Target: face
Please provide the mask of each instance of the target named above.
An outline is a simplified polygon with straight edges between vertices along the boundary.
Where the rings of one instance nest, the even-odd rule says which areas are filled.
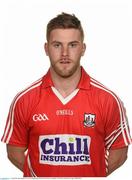
[[[83,57],[85,50],[85,45],[82,41],[81,34],[79,30],[75,29],[55,29],[51,31],[48,43],[45,43],[45,51],[50,60],[51,66],[51,71],[64,78],[72,76],[77,70],[79,67],[80,69],[80,60],[82,55]]]

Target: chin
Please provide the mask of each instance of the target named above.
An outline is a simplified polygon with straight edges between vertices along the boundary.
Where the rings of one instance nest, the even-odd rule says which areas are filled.
[[[70,68],[70,65],[68,68],[68,66],[64,68],[64,67],[51,66],[53,67],[53,68],[56,73],[57,74],[61,77],[63,78],[67,78],[72,76],[76,71],[78,68],[79,67],[81,66],[79,65],[74,65],[73,67],[73,64]]]
[[[65,69],[57,71],[56,72],[60,77],[65,78],[71,77],[76,71],[75,69],[71,68],[72,69],[69,69],[65,70],[67,69],[63,70]]]
[[[61,77],[66,78],[72,76],[73,73],[69,72],[68,70],[68,72],[64,71],[66,72],[62,71],[56,71],[57,74]]]

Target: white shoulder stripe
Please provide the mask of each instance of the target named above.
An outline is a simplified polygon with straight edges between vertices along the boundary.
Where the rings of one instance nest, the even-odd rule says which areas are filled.
[[[124,141],[126,146],[128,145],[127,138],[128,138],[129,143],[130,143],[132,142],[131,139],[128,128],[127,123],[127,122],[126,118],[124,114],[125,114],[124,111],[122,104],[122,102],[120,100],[113,92],[106,88],[106,87],[95,80],[94,81],[91,77],[91,81],[90,84],[109,93],[110,94],[114,97],[118,105],[120,114],[120,120],[121,128],[121,132],[123,136]],[[125,127],[124,129],[123,125],[125,121]],[[125,133],[126,130],[126,135]],[[127,137],[126,136],[127,133]]]
[[[117,138],[122,132],[123,131],[121,131],[116,134],[116,135],[107,146],[107,149],[110,149],[111,146]],[[128,145],[127,143],[126,145]],[[125,129],[125,128],[124,127],[124,129]]]
[[[91,82],[94,82],[99,85],[107,89],[108,89],[108,88],[98,81],[92,78],[90,78]]]
[[[18,100],[25,94],[32,89],[33,89],[41,85],[42,82],[41,79],[37,81],[27,88],[16,95],[13,102],[12,102],[9,113],[9,119],[4,135],[2,141],[8,143],[9,143],[9,141],[11,137],[13,131],[14,119],[14,112],[15,106]],[[8,137],[6,136],[8,135]],[[6,138],[7,137],[7,140]]]
[[[117,131],[118,131],[122,128],[121,127],[119,124],[118,129],[114,130],[110,135],[105,138],[105,141],[109,141],[107,140],[114,136],[115,133],[116,135]],[[125,123],[124,122],[123,127],[125,127]],[[127,122],[127,124],[128,124],[128,123]]]
[[[113,136],[112,136],[108,139],[107,140],[105,144],[106,146],[112,141],[116,134],[118,134],[120,132],[121,134],[121,127],[116,130],[114,132]],[[125,127],[124,128],[125,130]],[[105,140],[106,140],[106,139],[105,138]]]

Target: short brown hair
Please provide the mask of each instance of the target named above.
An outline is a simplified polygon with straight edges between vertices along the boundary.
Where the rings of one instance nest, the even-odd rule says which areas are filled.
[[[69,14],[62,12],[62,13],[56,16],[55,18],[51,19],[47,25],[47,32],[46,37],[48,42],[49,38],[49,37],[52,30],[60,28],[58,29],[68,29],[72,28],[77,29],[80,31],[82,38],[82,42],[84,38],[84,34],[82,26],[80,20],[73,14]]]

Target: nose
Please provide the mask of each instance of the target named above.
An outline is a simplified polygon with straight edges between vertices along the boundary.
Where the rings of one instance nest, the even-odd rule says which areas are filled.
[[[62,49],[62,54],[63,56],[67,56],[68,54],[68,47],[66,46],[65,45]]]

